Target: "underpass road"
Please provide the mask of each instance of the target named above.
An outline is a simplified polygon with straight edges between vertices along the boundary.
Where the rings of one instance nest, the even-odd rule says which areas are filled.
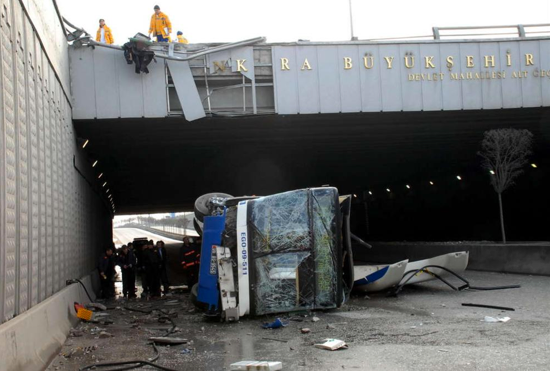
[[[181,265],[179,259],[179,251],[183,241],[180,241],[162,236],[137,228],[113,228],[113,240],[117,249],[123,244],[131,243],[136,238],[140,238],[145,237],[149,240],[153,240],[155,243],[160,240],[164,241],[168,256],[168,260],[167,271],[169,280],[171,285],[183,285],[184,283]]]
[[[113,240],[117,248],[124,244],[131,242],[136,238],[146,237],[147,239],[155,241],[155,242],[161,240],[165,242],[165,244],[179,244],[183,243],[180,241],[164,237],[160,235],[136,228],[113,228]]]

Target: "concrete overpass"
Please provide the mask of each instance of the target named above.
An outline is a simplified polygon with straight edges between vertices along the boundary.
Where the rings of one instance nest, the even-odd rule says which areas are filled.
[[[336,185],[343,192],[358,194],[358,202],[368,203],[368,224],[362,211],[357,220],[359,232],[372,239],[496,239],[498,231],[493,192],[476,156],[484,130],[503,127],[527,128],[536,135],[535,162],[541,164],[537,171],[531,168],[506,197],[512,233],[516,239],[545,239],[542,200],[549,200],[541,188],[549,179],[542,169],[548,161],[548,108],[550,104],[550,38],[519,35],[511,39],[440,39],[417,41],[314,43],[267,44],[260,38],[224,45],[193,45],[155,44],[152,48],[158,57],[148,74],[136,75],[132,66],[128,66],[117,47],[107,48],[85,40],[69,48],[75,125],[82,141],[90,140],[86,150],[92,160],[99,160],[118,213],[154,212],[191,209],[195,198],[204,192],[223,191],[235,194],[266,194],[296,188],[327,184]],[[429,183],[430,179],[438,185],[436,193]],[[458,173],[466,180],[457,185]]]

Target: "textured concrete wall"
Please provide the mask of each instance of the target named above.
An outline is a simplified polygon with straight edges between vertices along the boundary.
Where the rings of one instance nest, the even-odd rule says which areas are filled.
[[[57,36],[37,34],[37,29],[43,29],[47,19],[53,19],[55,12],[51,1],[36,2],[32,1],[0,0],[0,206],[0,322],[6,321],[22,313],[63,288],[66,279],[84,276],[95,267],[98,251],[110,238],[111,219],[106,207],[92,187],[95,176],[85,171],[90,167],[79,153],[72,124],[70,98],[64,86],[69,77],[67,47],[48,47]],[[58,22],[48,22],[48,31],[63,34]],[[75,169],[74,162],[81,169],[82,175]],[[31,4],[34,10],[28,12]],[[34,21],[41,16],[40,22]]]
[[[14,319],[0,326],[0,371],[31,371],[44,370],[59,351],[66,339],[69,331],[79,321],[76,317],[74,309],[74,302],[88,303],[89,299],[80,284],[74,284],[63,289],[43,302],[38,306],[31,309]],[[81,280],[94,299],[92,286],[93,277],[87,276]]]

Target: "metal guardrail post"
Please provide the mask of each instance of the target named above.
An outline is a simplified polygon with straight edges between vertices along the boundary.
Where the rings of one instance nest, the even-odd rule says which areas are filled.
[[[517,25],[519,36],[519,37],[523,38],[526,37],[525,29],[523,25],[519,24],[520,25]]]

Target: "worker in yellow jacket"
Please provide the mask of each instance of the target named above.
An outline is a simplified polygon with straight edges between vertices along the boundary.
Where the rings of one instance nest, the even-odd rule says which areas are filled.
[[[160,7],[155,4],[154,9],[155,13],[152,15],[150,23],[149,36],[156,37],[158,42],[169,42],[171,31],[172,33],[172,26],[168,16],[160,11]]]
[[[178,43],[189,44],[188,40],[184,37],[182,31],[178,31],[177,33],[177,37]]]
[[[114,39],[112,35],[111,29],[107,26],[105,24],[105,20],[100,18],[99,23],[99,28],[97,31],[96,37],[96,41],[99,42],[108,44],[112,44],[114,43]]]

